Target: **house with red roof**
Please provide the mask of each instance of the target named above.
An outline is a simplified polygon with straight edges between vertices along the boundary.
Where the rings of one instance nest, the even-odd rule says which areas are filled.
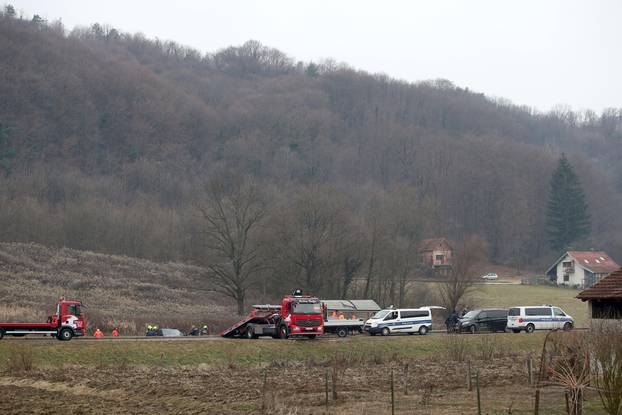
[[[589,309],[591,318],[600,320],[607,319],[622,319],[622,269],[618,270],[603,278],[591,287],[584,290],[577,296],[578,299],[589,302]]]
[[[590,287],[607,275],[621,268],[605,251],[568,251],[557,260],[546,272],[547,276],[558,285],[565,285],[580,288],[586,288]]]

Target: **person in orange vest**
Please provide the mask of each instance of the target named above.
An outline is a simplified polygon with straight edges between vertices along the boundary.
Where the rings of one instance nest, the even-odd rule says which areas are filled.
[[[98,327],[94,333],[94,337],[99,338],[105,337],[104,336],[104,334]]]
[[[115,337],[119,337],[119,333],[118,328],[115,327],[112,332],[112,336]]]

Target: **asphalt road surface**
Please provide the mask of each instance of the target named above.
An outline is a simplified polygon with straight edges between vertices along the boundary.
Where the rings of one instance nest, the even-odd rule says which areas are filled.
[[[87,342],[108,342],[145,341],[150,342],[167,341],[196,341],[200,342],[205,341],[255,341],[259,340],[264,341],[282,341],[279,339],[273,339],[268,336],[260,338],[256,340],[249,340],[242,338],[224,338],[218,335],[210,335],[206,336],[184,336],[180,337],[144,336],[125,336],[115,337],[109,336],[102,338],[95,338],[91,336],[80,338],[75,338],[70,341]],[[347,341],[352,337],[358,337],[362,336],[377,339],[387,340],[392,338],[408,336],[408,334],[403,333],[391,335],[386,337],[379,335],[373,337],[366,334],[362,334],[350,335],[344,338],[340,338],[333,334],[318,337],[316,340],[327,341]],[[499,332],[493,333],[489,332],[485,332],[473,334],[468,333],[456,334],[449,334],[444,330],[434,330],[426,335],[436,336],[459,335],[469,336],[490,335],[525,335],[525,333],[516,334],[511,332]],[[35,336],[16,337],[6,336],[0,341],[36,341],[57,340],[49,336]],[[292,340],[312,341],[308,339],[304,338],[302,339],[289,339]],[[575,328],[572,330],[587,330],[587,328]],[[415,338],[419,334],[413,334]]]

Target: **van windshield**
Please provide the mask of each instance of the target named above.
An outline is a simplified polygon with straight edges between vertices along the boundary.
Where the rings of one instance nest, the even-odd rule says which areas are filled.
[[[472,319],[476,317],[476,315],[480,312],[473,310],[475,311],[470,311],[465,314],[462,318],[463,319]]]
[[[372,319],[381,319],[385,317],[391,310],[379,310],[373,317],[372,315]]]

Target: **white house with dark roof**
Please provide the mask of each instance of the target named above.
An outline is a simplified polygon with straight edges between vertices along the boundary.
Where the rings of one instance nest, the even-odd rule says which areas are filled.
[[[602,251],[568,251],[557,260],[546,272],[551,281],[555,281],[559,285],[575,286],[581,288],[586,288],[590,287],[602,278],[619,269],[620,267],[608,254]]]

